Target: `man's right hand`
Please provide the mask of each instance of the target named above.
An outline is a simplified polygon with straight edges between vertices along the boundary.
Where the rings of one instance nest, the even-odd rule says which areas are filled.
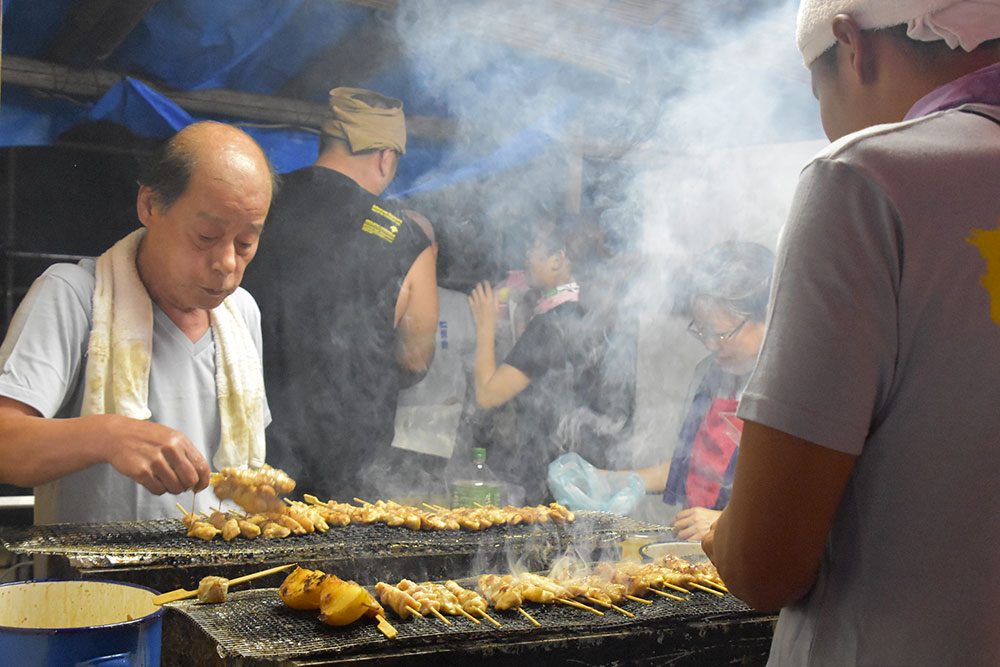
[[[208,487],[210,468],[205,459],[183,433],[161,424],[114,415],[93,415],[81,419],[100,421],[100,428],[106,441],[106,460],[119,472],[133,479],[155,495],[166,493],[178,494],[191,489],[198,491]]]
[[[209,467],[203,456],[182,433],[160,424],[114,415],[93,415],[77,418],[55,419],[43,418],[37,410],[26,404],[6,397],[0,397],[0,482],[29,487],[41,485],[104,462],[111,464],[117,471],[129,477],[157,495],[167,492],[177,494],[189,489],[202,490],[209,484]]]

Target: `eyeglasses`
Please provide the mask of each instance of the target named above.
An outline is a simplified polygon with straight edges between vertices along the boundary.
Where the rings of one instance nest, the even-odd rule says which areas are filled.
[[[744,318],[735,328],[728,332],[722,333],[711,333],[707,332],[697,327],[693,319],[689,324],[686,331],[704,343],[714,342],[720,344],[725,343],[732,339],[743,327],[747,322],[749,318]]]

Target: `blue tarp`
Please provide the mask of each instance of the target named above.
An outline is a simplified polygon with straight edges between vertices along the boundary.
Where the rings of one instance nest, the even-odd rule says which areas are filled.
[[[101,69],[137,73],[147,80],[178,90],[224,88],[262,94],[277,94],[289,78],[367,18],[372,10],[331,2],[244,0],[217,3],[198,0],[160,0]],[[161,138],[202,117],[193,117],[150,86],[126,77],[97,101],[73,100],[5,85],[0,100],[0,145],[45,145],[54,143],[61,133],[78,123],[96,120],[115,121],[141,136]],[[521,130],[513,132],[502,146],[458,152],[455,147],[411,136],[407,154],[387,195],[398,196],[427,192],[456,183],[482,178],[529,161],[552,145],[579,105],[570,99]],[[3,53],[39,58],[62,23],[73,0],[3,0]],[[243,127],[261,144],[280,173],[310,164],[318,154],[318,136],[295,128]],[[415,91],[427,66],[416,57],[405,66],[385,72],[370,87],[403,99],[408,114],[444,115],[448,111],[441,99]],[[499,86],[515,90],[518,82],[493,62],[468,83],[481,94]],[[552,62],[531,58],[518,72],[525,81],[556,67]],[[316,102],[325,102],[326,90],[316,92]]]

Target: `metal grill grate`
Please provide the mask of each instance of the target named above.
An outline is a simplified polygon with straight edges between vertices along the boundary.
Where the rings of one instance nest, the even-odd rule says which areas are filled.
[[[389,611],[387,617],[400,633],[394,640],[388,640],[377,630],[375,622],[363,619],[347,627],[328,627],[318,620],[316,611],[295,610],[283,605],[274,587],[232,593],[224,604],[202,604],[191,600],[172,603],[168,606],[187,617],[215,642],[220,656],[279,661],[325,654],[349,655],[359,651],[397,650],[409,647],[443,647],[460,640],[473,642],[485,640],[500,641],[545,636],[568,637],[585,633],[603,631],[621,632],[637,626],[680,624],[694,619],[709,620],[744,614],[749,608],[731,595],[720,597],[701,592],[692,592],[683,603],[654,596],[650,605],[625,600],[620,606],[636,615],[630,618],[613,610],[600,608],[604,617],[571,606],[529,604],[524,607],[542,626],[537,629],[515,610],[500,612],[491,609],[490,614],[503,625],[499,629],[484,620],[480,626],[463,617],[449,617],[451,627],[432,617],[401,620]],[[475,579],[458,580],[464,587],[475,588]]]
[[[612,514],[596,512],[577,512],[575,522],[569,524],[497,525],[481,531],[417,531],[376,523],[333,527],[327,532],[269,540],[236,538],[228,543],[218,538],[209,542],[187,537],[179,519],[98,524],[61,524],[3,529],[0,537],[11,553],[61,555],[90,567],[130,565],[209,565],[219,563],[308,560],[317,558],[412,557],[457,555],[504,549],[514,553],[544,545],[547,550],[562,551],[574,544],[598,549],[619,541],[632,533],[654,533],[666,531],[663,527]]]

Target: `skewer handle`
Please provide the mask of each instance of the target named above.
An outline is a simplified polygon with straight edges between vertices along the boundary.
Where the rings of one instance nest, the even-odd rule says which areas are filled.
[[[388,639],[394,639],[398,634],[398,630],[388,622],[384,615],[378,614],[376,618],[378,622],[377,627]]]
[[[191,598],[198,594],[198,590],[187,590],[183,588],[154,596],[152,600],[153,604],[160,605],[170,602]],[[229,585],[237,584],[278,572],[295,566],[295,563],[289,564],[272,568],[255,573],[232,579],[228,581]]]

